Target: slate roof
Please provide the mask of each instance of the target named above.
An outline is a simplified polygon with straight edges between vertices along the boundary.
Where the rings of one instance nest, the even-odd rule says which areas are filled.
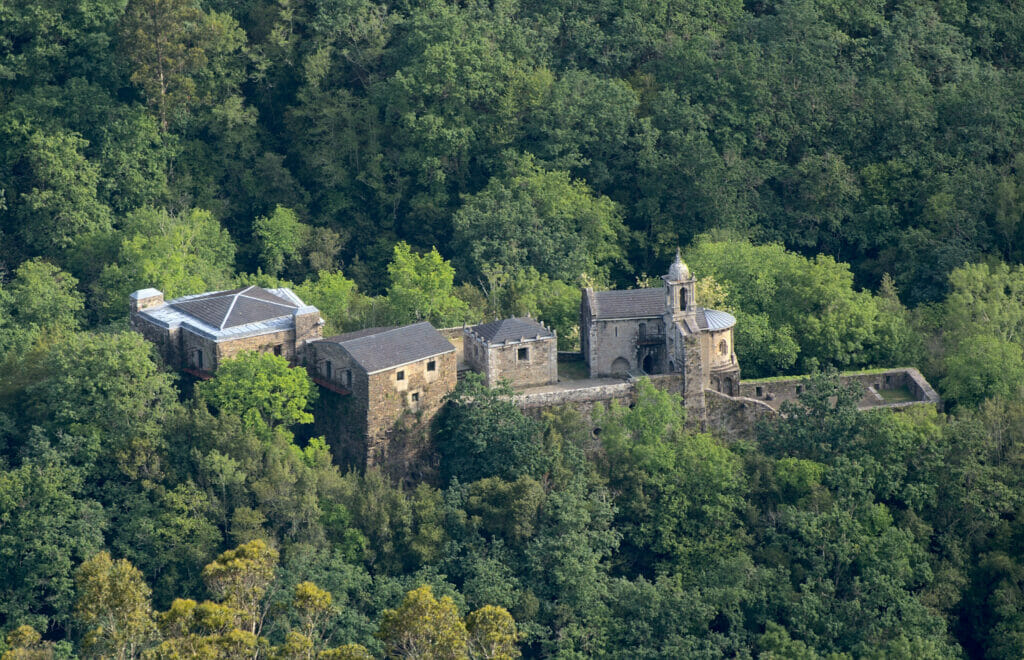
[[[469,330],[477,335],[485,342],[490,345],[495,345],[507,343],[517,343],[521,341],[544,338],[551,338],[555,336],[553,332],[532,318],[524,317],[516,317],[514,318],[504,319],[474,326]]]
[[[336,336],[323,340],[336,343],[343,347],[368,374],[372,374],[405,364],[454,351],[455,347],[428,322],[422,322],[416,324],[394,328],[374,328]]]
[[[617,319],[658,317],[664,314],[666,310],[666,295],[663,287],[625,290],[594,291],[594,308],[592,312],[594,319]]]
[[[232,290],[216,292],[170,301],[170,306],[195,318],[219,330],[265,321],[285,316],[290,316],[300,307],[293,302],[256,286],[251,286]]]

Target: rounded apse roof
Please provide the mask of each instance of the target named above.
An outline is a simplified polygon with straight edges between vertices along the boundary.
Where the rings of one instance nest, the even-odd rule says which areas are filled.
[[[709,309],[705,309],[704,311],[707,322],[707,326],[708,330],[717,331],[727,329],[733,327],[736,323],[735,317],[727,312]]]

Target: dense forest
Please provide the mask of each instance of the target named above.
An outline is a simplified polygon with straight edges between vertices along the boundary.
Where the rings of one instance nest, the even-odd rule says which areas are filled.
[[[1024,3],[986,0],[0,0],[0,655],[7,658],[719,658],[1022,658],[1024,644],[1024,267]],[[580,287],[655,286],[678,246],[699,279],[701,304],[733,312],[743,377],[814,373],[799,401],[746,442],[694,431],[676,397],[642,383],[635,406],[597,409],[598,436],[568,408],[529,417],[473,376],[461,381],[434,430],[437,477],[414,486],[336,464],[326,443],[307,432],[316,390],[304,373],[271,356],[195,385],[163,367],[149,343],[127,329],[128,293],[151,286],[171,297],[245,284],[288,286],[323,312],[328,333],[426,319],[441,327],[529,313],[557,328],[562,349],[576,346]],[[945,409],[856,412],[857,393],[840,386],[835,369],[917,365],[945,399]]]

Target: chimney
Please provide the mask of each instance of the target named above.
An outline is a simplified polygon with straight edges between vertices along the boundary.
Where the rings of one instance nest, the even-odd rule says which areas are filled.
[[[162,292],[154,288],[147,288],[133,292],[130,296],[130,312],[133,314],[148,309],[164,305],[164,296]]]

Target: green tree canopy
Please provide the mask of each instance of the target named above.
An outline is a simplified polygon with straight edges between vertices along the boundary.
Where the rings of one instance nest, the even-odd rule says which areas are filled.
[[[625,234],[619,207],[606,197],[595,195],[585,183],[572,179],[567,172],[545,171],[528,156],[510,170],[508,176],[492,179],[482,191],[466,198],[463,205],[453,218],[457,249],[464,257],[466,275],[471,277],[484,275],[484,264],[496,265],[513,272],[530,267],[551,278],[565,282],[577,282],[584,273],[601,281],[607,278],[611,268],[622,260],[622,244]]]
[[[305,370],[301,368],[291,368],[286,359],[280,356],[252,351],[245,351],[219,365],[215,376],[209,381],[198,385],[197,390],[204,399],[224,412],[241,416],[248,425],[258,428],[312,422],[314,417],[306,410],[317,393]]]

